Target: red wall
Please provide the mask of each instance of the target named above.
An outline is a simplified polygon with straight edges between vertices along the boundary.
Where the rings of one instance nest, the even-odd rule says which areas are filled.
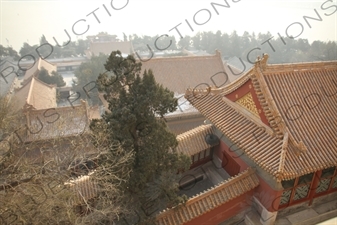
[[[254,195],[264,206],[267,210],[273,212],[278,210],[281,194],[282,196],[282,191],[277,191],[272,189],[263,179],[259,177],[260,184],[255,190]],[[214,153],[223,161],[224,161],[223,165],[226,171],[227,170],[226,165],[230,166],[234,164],[230,162],[228,164],[226,161],[233,161],[240,166],[239,172],[246,170],[248,166],[240,157],[241,155],[234,146],[230,148],[222,141],[220,141],[220,144],[214,148]],[[245,95],[250,92],[251,93],[256,106],[257,110],[262,113],[259,113],[261,121],[267,125],[270,126],[261,106],[254,89],[250,79],[236,90],[225,96],[229,99],[234,102]],[[224,151],[227,156],[231,157],[231,159],[227,160],[224,155]]]
[[[211,155],[208,156],[203,159],[191,164],[190,169],[192,169],[204,164],[210,161],[211,161]]]
[[[236,215],[241,212],[245,209],[249,207],[249,202],[246,200],[249,199],[253,194],[253,190],[252,190],[240,196],[206,213],[186,223],[183,224],[186,225],[215,225],[220,223]]]
[[[227,164],[226,161],[231,160],[235,161],[240,167],[239,173],[247,169],[248,167],[248,165],[240,158],[240,154],[235,153],[238,152],[236,147],[232,146],[230,149],[224,142],[220,140],[220,144],[214,148],[214,153],[223,161],[225,165]],[[225,152],[232,158],[230,159],[226,159],[224,154],[222,153]]]
[[[282,191],[273,190],[262,178],[258,176],[260,184],[259,185],[255,190],[254,196],[255,196],[268,211],[273,212],[278,210],[279,204],[283,191],[281,190]]]
[[[273,190],[262,178],[258,176],[260,183],[260,184],[255,190],[254,196],[261,202],[268,211],[273,212],[278,210],[279,203],[280,201],[280,197],[282,194],[282,189],[281,191]],[[230,168],[226,168],[227,165],[230,166],[233,164],[228,162],[230,161],[235,161],[235,163],[239,165],[240,169],[239,168],[239,172],[246,170],[249,166],[240,158],[240,154],[236,154],[236,148],[232,146],[231,150],[223,141],[220,141],[220,144],[214,148],[214,152],[221,160],[225,162],[223,165],[226,171],[230,171],[232,169]],[[224,152],[232,158],[228,159],[224,158]],[[233,176],[233,174],[229,175]]]

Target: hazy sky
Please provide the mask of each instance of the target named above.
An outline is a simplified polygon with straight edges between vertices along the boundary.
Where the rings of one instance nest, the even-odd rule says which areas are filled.
[[[160,35],[165,34],[179,36],[177,30],[173,28],[182,23],[177,28],[182,35],[194,35],[199,31],[220,31],[230,33],[235,29],[240,36],[244,31],[265,33],[269,31],[274,35],[280,34],[286,37],[286,29],[289,35],[296,36],[300,34],[299,38],[307,38],[311,42],[315,40],[327,41],[332,40],[337,41],[337,0],[310,1],[256,0],[227,1],[229,8],[213,4],[214,8],[211,3],[226,5],[226,1],[222,0],[121,0],[38,0],[34,1],[26,0],[0,0],[0,44],[5,46],[10,45],[18,51],[25,41],[32,45],[38,44],[40,38],[43,34],[51,44],[55,46],[54,37],[60,42],[69,40],[64,32],[65,28],[73,40],[95,34],[101,31],[105,31],[111,34],[116,34],[119,38],[123,39],[123,32],[127,35],[133,34],[144,35]],[[309,26],[303,16],[318,18],[317,11],[322,21],[308,19]],[[74,34],[72,28],[76,21],[80,21],[73,27],[76,34],[85,33],[81,35]],[[185,20],[189,21],[192,31]],[[87,29],[89,24],[88,32],[84,33]]]

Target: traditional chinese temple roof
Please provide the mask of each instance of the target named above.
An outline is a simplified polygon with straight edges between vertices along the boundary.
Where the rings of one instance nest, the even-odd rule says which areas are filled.
[[[236,81],[220,89],[197,90],[187,89],[185,96],[192,104],[196,108],[220,130],[231,142],[235,144],[250,158],[257,164],[272,175],[278,180],[288,180],[306,174],[337,165],[337,121],[335,112],[337,108],[337,62],[323,62],[277,65],[267,65],[268,56],[266,54],[262,59],[257,61],[254,67]],[[268,120],[269,126],[265,124],[249,110],[237,103],[231,101],[225,96],[240,88],[248,79],[252,82],[254,90],[262,107],[264,114]],[[260,129],[265,132],[255,132]],[[259,133],[258,138],[253,134]]]
[[[208,125],[202,125],[195,128],[179,135],[177,137],[178,145],[177,150],[179,153],[183,153],[188,155],[191,156],[204,150],[213,146],[215,145],[210,145],[206,142],[205,137],[210,134],[213,134],[213,131],[214,127],[210,124]]]
[[[27,108],[40,109],[44,109],[57,107],[56,98],[56,87],[53,85],[49,85],[43,82],[32,76],[26,82],[21,88],[17,90],[14,96],[15,103],[17,108],[20,109]]]
[[[252,168],[248,168],[248,169],[233,177],[195,196],[189,199],[184,205],[180,205],[172,209],[168,209],[161,212],[157,215],[157,225],[176,225],[183,224],[210,211],[235,198],[236,198],[253,189],[259,185],[259,181],[256,175],[254,170]]]

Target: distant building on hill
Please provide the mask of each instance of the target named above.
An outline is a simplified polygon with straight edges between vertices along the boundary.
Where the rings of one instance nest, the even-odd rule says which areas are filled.
[[[112,51],[117,51],[118,49],[122,53],[126,55],[131,54],[134,52],[133,46],[131,41],[119,41],[116,37],[115,35],[99,34],[100,35],[90,36],[86,37],[90,40],[89,48],[85,52],[87,59],[89,59],[93,56],[97,56],[101,53],[106,55],[110,55]]]

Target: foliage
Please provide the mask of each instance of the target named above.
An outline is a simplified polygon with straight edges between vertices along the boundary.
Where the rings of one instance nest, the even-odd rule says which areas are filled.
[[[24,42],[22,47],[21,48],[19,52],[21,57],[25,56],[26,55],[31,55],[36,59],[38,59],[39,56],[38,55],[36,51],[35,51],[38,47],[38,45],[34,45],[32,46],[30,45],[26,42]],[[25,59],[29,59],[32,57],[30,56],[26,56]]]
[[[101,224],[102,221],[111,221],[117,218],[119,214],[127,212],[128,208],[123,205],[125,201],[123,197],[122,188],[118,187],[125,178],[119,177],[120,173],[128,164],[129,159],[131,159],[130,155],[121,155],[117,158],[109,154],[105,154],[104,151],[91,153],[84,152],[82,148],[91,143],[87,137],[84,136],[76,138],[68,139],[58,139],[50,140],[49,143],[43,142],[39,142],[20,144],[13,142],[11,151],[1,165],[0,178],[1,178],[0,195],[2,202],[0,209],[0,218],[1,224],[19,224],[22,222],[29,224]],[[72,184],[80,176],[90,176],[91,184],[97,184],[97,195],[95,199],[88,199],[84,196],[80,196],[86,192],[80,192],[81,189],[76,189]],[[79,170],[77,168],[85,168],[86,162],[96,160],[97,162],[94,172],[88,173],[85,169]],[[111,146],[110,151],[118,151],[119,146]],[[35,158],[29,157],[33,152],[35,153]],[[90,211],[90,215],[85,213]]]
[[[52,43],[48,42],[44,35],[42,35],[39,41],[39,45],[35,45],[31,46],[31,45],[25,42],[21,48],[19,52],[21,57],[27,55],[33,55],[36,59],[40,57],[37,52],[38,51],[42,57],[53,58],[59,58],[70,57],[74,56],[85,55],[85,51],[88,47],[89,43],[89,40],[84,40],[80,39],[77,41],[70,41],[66,46],[66,42],[62,43],[63,47],[60,47]],[[48,45],[45,44],[48,43],[52,45],[53,49]],[[28,59],[30,58],[28,57],[24,57]]]
[[[139,36],[135,34],[129,36],[129,40],[131,40],[135,51],[142,52],[149,52],[148,44],[153,51],[160,51],[168,46],[167,50],[188,49],[204,50],[212,55],[216,49],[223,53],[221,54],[227,58],[236,56],[241,58],[246,61],[248,52],[255,48],[261,48],[261,50],[254,50],[250,55],[253,62],[257,56],[266,53],[270,54],[270,63],[286,63],[308,61],[324,61],[337,59],[337,45],[336,41],[331,41],[325,42],[319,41],[315,41],[310,44],[307,39],[298,38],[298,39],[289,38],[284,36],[283,40],[277,36],[273,36],[270,32],[254,34],[246,31],[240,36],[235,30],[231,33],[222,33],[221,31],[213,32],[198,32],[193,37],[187,36],[177,41],[174,36],[163,36],[159,38],[159,35],[153,36]],[[53,52],[50,57],[69,57],[79,55],[85,55],[85,51],[89,45],[89,40],[80,40],[74,41],[63,47],[54,46]],[[37,58],[39,57],[36,51],[37,45],[32,46],[25,42],[19,52],[21,56],[30,54]],[[7,49],[0,45],[0,56],[12,56],[18,58],[17,53],[9,47]],[[38,49],[42,56],[47,56],[50,52],[50,46],[44,46]],[[43,35],[40,39],[40,45],[48,42]],[[270,39],[270,44],[274,47],[274,51],[267,42]],[[156,49],[155,42],[160,49]],[[100,32],[100,34],[108,34],[105,32]],[[170,41],[173,42],[169,47]],[[126,40],[125,34],[123,39]]]
[[[215,50],[219,50],[224,58],[237,57],[241,57],[243,60],[248,61],[247,56],[248,53],[255,48],[260,48],[260,50],[255,50],[250,53],[250,60],[255,61],[256,57],[265,53],[269,54],[271,63],[290,63],[292,62],[337,60],[337,43],[330,41],[326,42],[316,41],[310,44],[307,39],[300,38],[296,39],[285,37],[274,36],[270,33],[250,33],[246,31],[241,35],[240,35],[235,31],[229,34],[220,32],[222,31],[210,32],[198,32],[192,37],[186,36],[178,41],[179,49],[193,49],[206,51],[211,54],[214,54]],[[149,51],[145,44],[149,44],[154,51],[159,51],[153,46],[157,36],[152,37],[146,36],[138,37],[137,35],[133,35],[132,42],[136,51]],[[175,43],[175,39],[168,36],[164,43],[168,43],[170,39]],[[272,47],[268,44],[268,40]]]
[[[110,112],[106,113],[101,120],[95,120],[91,125],[92,130],[96,133],[102,130],[102,125],[106,127],[107,140],[113,141],[121,144],[122,152],[133,153],[133,163],[129,166],[132,172],[123,186],[128,200],[129,209],[141,212],[141,206],[150,200],[153,200],[155,205],[165,207],[165,204],[178,203],[177,199],[185,200],[177,195],[178,187],[179,175],[177,174],[180,169],[187,170],[190,164],[190,160],[187,156],[176,153],[174,149],[177,145],[177,141],[175,135],[169,131],[165,122],[161,119],[166,113],[175,111],[177,105],[177,101],[174,97],[173,93],[156,82],[151,70],[140,75],[141,67],[141,63],[137,63],[132,55],[125,58],[121,57],[121,52],[117,51],[111,53],[105,66],[106,70],[111,73],[100,74],[97,82],[101,90],[105,92],[105,97],[109,104],[109,108]],[[141,218],[145,219],[149,215],[141,214]]]
[[[144,35],[146,36],[139,37],[138,35],[134,34],[128,39],[132,40],[132,42],[134,49],[142,52],[146,52],[150,49],[146,46],[149,45],[152,50],[156,52],[157,48],[162,49],[173,50],[177,50],[176,40],[174,36],[163,36],[159,38],[159,35],[154,36],[152,37]],[[156,44],[158,46],[155,46],[155,42]],[[172,41],[171,45],[170,41]]]
[[[189,49],[189,47],[191,44],[191,37],[189,36],[185,36],[185,37],[179,40],[178,44],[181,50],[182,49]]]
[[[89,101],[93,104],[98,104],[100,101],[98,97],[98,91],[94,83],[97,79],[99,75],[100,74],[105,72],[104,64],[107,60],[107,56],[103,54],[98,55],[100,56],[91,56],[93,57],[89,61],[81,63],[81,64],[74,72],[77,79],[73,81],[73,86],[75,91],[80,93],[80,97]],[[86,92],[83,90],[85,90],[89,93],[84,93]],[[92,89],[91,91],[89,90]]]
[[[66,83],[64,81],[62,76],[55,71],[52,71],[50,75],[49,73],[46,69],[42,67],[40,72],[38,76],[38,79],[42,81],[47,84],[54,84],[58,86],[56,87],[61,87],[66,85]]]
[[[19,55],[18,55],[17,51],[16,51],[11,47],[7,47],[7,48],[1,45],[0,46],[0,58],[5,57],[9,57],[7,56],[13,57],[14,60],[18,60],[19,59]]]
[[[9,159],[11,155],[10,148],[11,150],[11,145],[8,141],[8,139],[15,130],[21,125],[21,121],[23,116],[17,109],[16,102],[14,98],[12,102],[11,99],[7,96],[1,96],[0,94],[0,176],[6,166],[4,165],[9,165]],[[1,180],[1,175],[0,177],[0,182]]]

